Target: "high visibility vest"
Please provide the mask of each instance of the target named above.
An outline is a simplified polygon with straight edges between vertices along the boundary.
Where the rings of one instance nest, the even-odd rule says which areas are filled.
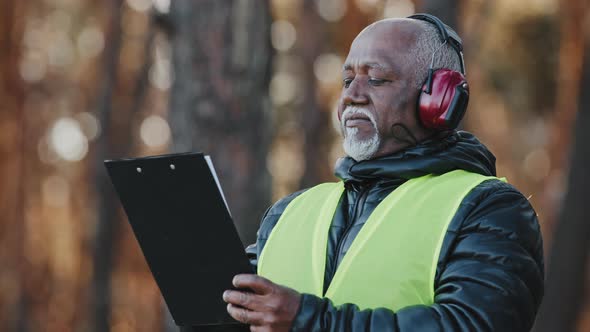
[[[377,206],[363,226],[339,265],[325,294],[323,294],[328,235],[331,223],[339,201],[344,191],[343,182],[321,184],[310,189],[295,198],[287,207],[272,231],[258,260],[258,274],[274,282],[294,289],[300,292],[328,298],[335,304],[354,303],[362,310],[383,307],[396,311],[409,305],[430,305],[434,303],[434,280],[440,251],[448,226],[463,199],[475,186],[488,179],[498,179],[460,170],[456,170],[442,175],[428,175],[408,180],[392,192]]]

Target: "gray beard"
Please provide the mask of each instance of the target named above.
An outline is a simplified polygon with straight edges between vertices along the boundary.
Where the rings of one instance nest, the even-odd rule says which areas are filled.
[[[343,147],[346,154],[355,160],[358,161],[366,160],[372,158],[378,150],[380,143],[380,139],[378,134],[376,132],[370,139],[364,140],[360,140],[355,137],[359,129],[354,127],[352,128],[346,128],[346,133],[343,142]]]
[[[341,126],[341,130],[343,137],[343,148],[346,154],[358,162],[372,158],[378,150],[381,142],[379,132],[376,125],[376,121],[370,113],[360,108],[354,107],[348,107],[344,112],[342,116]],[[348,114],[353,114],[356,113],[361,113],[368,116],[375,130],[374,134],[370,139],[361,140],[357,138],[358,128],[354,127],[346,127],[345,122]]]

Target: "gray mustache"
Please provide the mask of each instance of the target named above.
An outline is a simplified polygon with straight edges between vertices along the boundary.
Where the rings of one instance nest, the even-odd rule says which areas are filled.
[[[361,114],[367,117],[371,122],[374,127],[377,128],[376,120],[375,119],[372,113],[371,113],[367,110],[364,108],[352,106],[348,106],[344,111],[341,118],[341,125],[344,127],[347,120],[349,120],[351,116],[357,114]]]

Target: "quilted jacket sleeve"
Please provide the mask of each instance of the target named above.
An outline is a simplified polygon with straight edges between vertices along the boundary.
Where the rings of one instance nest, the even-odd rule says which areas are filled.
[[[544,273],[541,235],[536,214],[525,197],[510,185],[497,181],[487,181],[475,188],[463,202],[451,224],[452,228],[443,245],[444,257],[440,257],[435,284],[435,304],[428,306],[412,306],[393,312],[384,308],[360,311],[354,304],[346,304],[336,307],[327,299],[307,294],[303,295],[301,304],[292,331],[521,331],[527,331],[531,328],[543,294]]]

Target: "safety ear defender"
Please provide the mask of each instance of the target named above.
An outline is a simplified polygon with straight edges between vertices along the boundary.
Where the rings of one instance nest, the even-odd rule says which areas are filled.
[[[462,43],[458,34],[436,17],[429,14],[416,14],[408,17],[408,18],[420,20],[428,22],[436,26],[440,36],[442,43],[438,49],[432,54],[432,58],[426,81],[422,87],[418,99],[417,109],[420,122],[425,128],[440,130],[450,130],[456,128],[464,115],[468,104],[469,94],[469,88],[465,75],[466,73],[462,50]],[[434,60],[437,52],[448,43],[457,53],[460,59],[461,73],[447,68],[434,70]]]

